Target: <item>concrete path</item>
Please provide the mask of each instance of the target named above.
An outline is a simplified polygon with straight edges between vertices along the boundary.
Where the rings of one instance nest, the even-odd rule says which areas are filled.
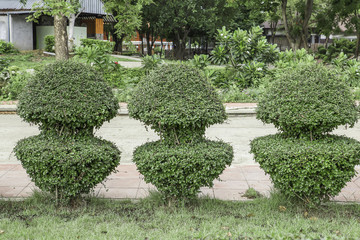
[[[206,136],[211,139],[221,139],[229,143],[234,147],[235,157],[232,166],[226,169],[221,177],[221,182],[215,180],[213,189],[203,188],[202,194],[221,199],[232,200],[244,200],[242,196],[249,187],[253,187],[261,193],[268,196],[272,185],[269,179],[253,160],[253,156],[249,152],[249,142],[256,137],[275,133],[276,129],[271,125],[265,125],[258,121],[253,114],[241,114],[242,110],[251,111],[255,110],[253,105],[227,104],[227,111],[231,113],[231,111],[241,113],[231,115],[226,123],[213,126],[207,130]],[[146,196],[153,186],[146,184],[131,161],[134,148],[146,142],[158,139],[157,135],[152,130],[146,131],[141,123],[128,117],[125,112],[104,125],[95,134],[115,143],[122,152],[121,164],[118,168],[119,172],[110,176],[106,184],[108,191],[101,185],[96,188],[95,195],[111,198],[138,198]],[[12,152],[13,148],[18,140],[39,133],[38,128],[23,122],[16,114],[0,114],[0,197],[12,198],[29,196],[35,187]],[[347,187],[333,200],[342,201],[360,201],[360,174],[347,184]],[[343,126],[334,132],[335,134],[344,135],[360,140],[360,124],[358,123],[354,128],[346,130]],[[123,110],[126,111],[126,106],[122,105]]]
[[[243,196],[246,190],[251,187],[268,197],[272,188],[272,185],[269,179],[259,167],[254,165],[250,166],[240,166],[238,165],[227,168],[220,177],[221,181],[215,180],[213,188],[202,188],[199,196],[207,196],[214,198],[225,200],[247,200]],[[155,188],[151,185],[145,183],[142,176],[137,172],[135,164],[129,165],[121,165],[117,167],[118,172],[110,175],[104,186],[100,184],[94,189],[94,195],[100,197],[119,199],[129,198],[134,199],[146,197],[151,189]],[[21,198],[30,196],[34,190],[38,190],[30,179],[20,164],[0,164],[0,197],[5,198]],[[337,201],[353,201],[360,202],[360,175],[357,175],[341,192],[341,193],[332,200]]]

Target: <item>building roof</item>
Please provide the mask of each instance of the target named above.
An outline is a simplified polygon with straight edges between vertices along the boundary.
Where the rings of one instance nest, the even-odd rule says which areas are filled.
[[[27,0],[27,2],[24,6],[20,1],[21,0],[0,0],[0,11],[27,11],[31,10],[33,4],[37,2],[41,2],[41,0]],[[82,7],[82,13],[96,14],[99,15],[106,15],[106,13],[104,10],[104,5],[102,1],[100,0],[80,0]]]

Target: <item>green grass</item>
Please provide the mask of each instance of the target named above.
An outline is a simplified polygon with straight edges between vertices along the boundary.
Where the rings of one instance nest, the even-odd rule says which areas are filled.
[[[346,205],[333,203],[324,205],[317,209],[308,210],[301,206],[292,205],[285,199],[275,195],[272,199],[261,198],[253,201],[237,202],[203,199],[197,201],[188,206],[167,207],[163,205],[156,194],[151,197],[138,202],[91,198],[81,203],[77,208],[55,207],[49,198],[38,193],[34,196],[24,201],[0,201],[0,239],[225,239],[229,240],[240,239],[359,239],[360,233],[360,206],[356,204]]]
[[[39,51],[25,51],[27,52],[22,52],[18,54],[10,54],[0,55],[1,58],[6,58],[10,60],[11,60],[10,65],[11,66],[15,66],[19,67],[19,70],[34,69],[36,68],[55,61],[55,57],[53,56],[44,55]]]

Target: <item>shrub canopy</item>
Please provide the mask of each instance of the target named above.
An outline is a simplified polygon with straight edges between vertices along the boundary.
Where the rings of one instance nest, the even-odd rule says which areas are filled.
[[[348,86],[342,81],[341,76],[331,69],[320,64],[312,63],[308,64],[300,64],[294,68],[289,68],[281,73],[277,73],[275,81],[268,88],[259,102],[257,110],[257,118],[261,120],[265,123],[272,123],[277,128],[289,136],[298,137],[304,136],[312,139],[320,136],[325,133],[329,133],[340,125],[348,124],[351,128],[356,122],[358,113]]]
[[[128,106],[130,116],[141,121],[156,131],[167,142],[173,144],[179,144],[185,142],[190,142],[201,139],[205,132],[206,127],[217,123],[221,123],[227,118],[225,110],[215,91],[198,70],[192,67],[184,65],[165,65],[155,70],[139,83]]]
[[[96,72],[89,66],[79,63],[71,61],[63,61],[47,65],[44,69],[36,72],[19,98],[18,114],[27,122],[39,125],[41,130],[54,130],[59,133],[72,132],[70,133],[88,132],[92,132],[93,128],[99,128],[104,122],[109,120],[116,116],[117,110],[119,108],[118,103],[111,90],[104,81],[101,75]]]
[[[356,172],[354,168],[359,163],[360,155],[360,143],[353,139],[341,136],[327,135],[325,137],[315,140],[303,139],[287,137],[282,134],[275,134],[256,138],[251,143],[251,152],[254,153],[255,159],[266,173],[270,175],[275,187],[284,194],[293,198],[298,198],[308,204],[319,204],[321,202],[337,195],[346,184],[349,181],[355,176]]]

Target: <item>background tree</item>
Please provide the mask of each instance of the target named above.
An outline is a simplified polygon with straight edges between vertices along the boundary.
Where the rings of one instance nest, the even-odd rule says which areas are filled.
[[[360,8],[360,0],[332,0],[331,3],[331,7],[335,12],[336,10],[337,18],[338,22],[340,22],[344,24],[347,29],[347,32],[355,32],[357,37],[357,42],[356,46],[355,57],[357,58],[359,54],[360,40],[360,16],[359,12]]]
[[[32,9],[35,13],[29,17],[28,20],[34,20],[38,19],[41,15],[48,15],[54,17],[54,25],[55,47],[56,60],[65,60],[69,58],[68,38],[67,29],[67,20],[71,14],[75,14],[79,9],[80,5],[79,0],[43,0],[33,4]],[[20,0],[21,3],[26,4],[27,0]]]
[[[143,5],[151,2],[151,0],[103,0],[106,12],[113,15],[117,22],[114,26],[110,31],[114,38],[115,44],[115,50],[121,52],[122,52],[122,42],[125,40],[130,40],[131,36],[135,34],[136,30],[140,28],[141,24],[141,13]]]

